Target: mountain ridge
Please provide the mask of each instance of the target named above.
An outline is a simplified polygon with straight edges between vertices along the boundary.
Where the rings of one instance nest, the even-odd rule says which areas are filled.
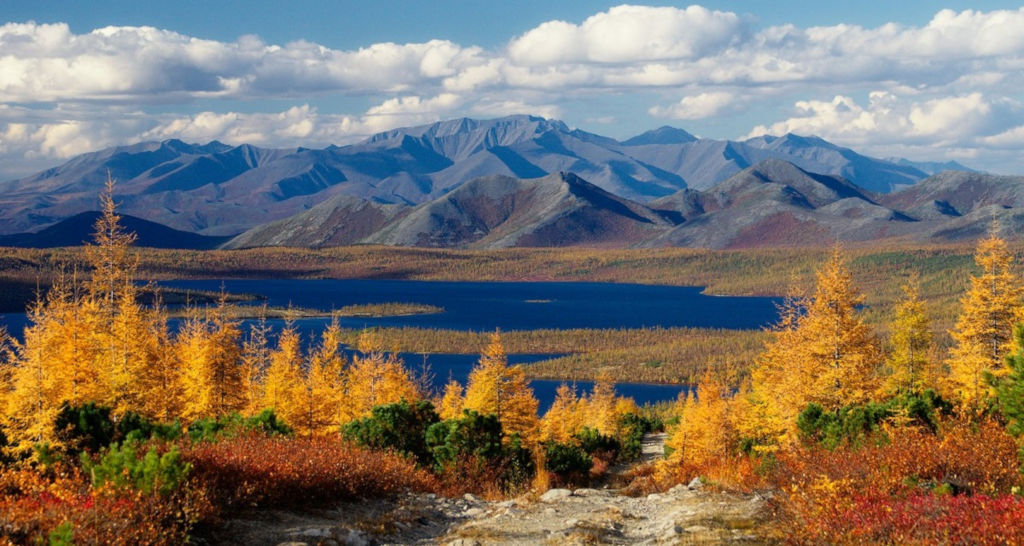
[[[232,236],[264,223],[288,218],[344,194],[379,203],[418,205],[435,199],[480,176],[499,175],[528,179],[569,171],[612,194],[641,203],[665,197],[685,188],[704,190],[765,159],[784,159],[810,172],[841,176],[874,192],[890,191],[927,177],[919,169],[865,156],[816,138],[791,135],[731,141],[698,138],[680,129],[664,127],[621,141],[568,127],[564,122],[522,115],[486,120],[464,118],[377,133],[356,144],[321,148],[261,148],[249,145],[232,146],[215,141],[200,145],[174,140],[117,147],[78,156],[65,163],[21,179],[0,183],[0,234],[34,231],[96,207],[96,198],[108,173],[118,180],[117,199],[126,214],[142,217],[175,229],[213,236]]]

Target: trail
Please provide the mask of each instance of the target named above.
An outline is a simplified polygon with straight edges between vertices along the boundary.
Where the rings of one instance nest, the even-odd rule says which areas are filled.
[[[554,489],[537,498],[524,497],[500,502],[487,502],[470,495],[453,500],[425,494],[411,494],[397,500],[344,504],[328,509],[300,513],[284,512],[261,512],[251,519],[241,518],[229,521],[210,541],[220,544],[313,545],[368,544],[447,544],[453,546],[472,546],[542,544],[703,544],[731,542],[758,543],[754,530],[765,520],[765,499],[757,495],[740,495],[708,491],[697,482],[691,486],[679,485],[665,493],[633,498],[610,486],[600,489]],[[645,435],[640,461],[613,468],[610,483],[636,465],[654,462],[662,456],[665,434]]]

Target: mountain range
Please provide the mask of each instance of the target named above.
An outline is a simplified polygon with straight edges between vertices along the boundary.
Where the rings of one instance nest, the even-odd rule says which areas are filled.
[[[491,120],[461,119],[379,133],[353,146],[319,148],[267,149],[248,145],[230,146],[215,141],[201,146],[173,140],[113,148],[76,157],[67,163],[22,179],[0,184],[0,234],[9,233],[0,243],[40,246],[38,239],[57,241],[82,213],[96,208],[96,198],[108,173],[118,180],[116,200],[125,214],[199,237],[193,240],[179,235],[182,247],[206,248],[222,243],[229,248],[276,245],[317,247],[359,243],[443,247],[565,246],[694,246],[718,248],[892,238],[943,240],[971,237],[985,231],[993,215],[1007,218],[1010,230],[1017,226],[1015,211],[1024,197],[1023,178],[985,175],[954,163],[917,163],[902,159],[874,159],[814,137],[792,135],[725,141],[698,138],[680,129],[664,127],[621,141],[573,129],[558,121],[528,116],[512,116]],[[151,240],[176,239],[169,230]]]

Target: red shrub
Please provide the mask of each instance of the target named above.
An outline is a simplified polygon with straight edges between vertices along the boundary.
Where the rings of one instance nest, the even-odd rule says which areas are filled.
[[[1024,499],[1008,494],[1022,484],[1017,464],[1017,444],[996,421],[973,423],[959,420],[944,423],[937,435],[921,429],[906,428],[889,431],[889,442],[859,448],[841,447],[831,451],[820,447],[797,447],[780,452],[772,480],[783,493],[776,501],[779,538],[798,543],[1024,543]]]
[[[292,506],[324,501],[392,496],[407,490],[436,490],[436,480],[428,473],[416,467],[413,461],[395,454],[367,450],[329,438],[306,439],[277,436],[247,435],[222,440],[216,443],[203,442],[187,445],[183,449],[183,459],[192,464],[192,482],[207,492],[210,499],[219,508],[228,510],[246,507]]]
[[[178,544],[186,540],[193,512],[191,499],[183,492],[165,496],[157,495],[143,495],[137,492],[122,492],[101,494],[91,491],[88,482],[76,469],[60,468],[52,475],[45,475],[32,468],[0,469],[0,543],[24,543],[45,542],[50,533],[60,525],[70,522],[75,544]]]

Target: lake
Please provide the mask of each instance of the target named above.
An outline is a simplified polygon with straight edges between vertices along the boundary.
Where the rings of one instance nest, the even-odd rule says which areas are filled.
[[[341,320],[346,327],[378,326],[409,326],[461,330],[524,330],[554,328],[627,328],[688,326],[736,329],[758,329],[776,320],[778,298],[750,297],[721,297],[704,295],[701,288],[651,285],[579,282],[456,282],[389,280],[178,280],[157,283],[164,286],[188,290],[219,291],[222,285],[227,292],[261,295],[272,306],[288,306],[330,310],[353,304],[397,302],[429,304],[445,308],[442,314],[379,318],[346,318]]]
[[[230,280],[209,279],[164,281],[157,284],[184,290],[218,291],[223,287],[228,292],[260,295],[271,306],[294,306],[328,311],[355,304],[398,302],[429,304],[444,308],[440,314],[377,318],[341,318],[341,326],[351,328],[379,326],[394,327],[416,327],[484,331],[496,329],[511,330],[589,328],[697,327],[739,329],[757,329],[776,321],[778,298],[750,297],[720,297],[704,295],[701,288],[629,284],[574,282],[458,282],[389,280]],[[431,354],[427,359],[439,388],[451,377],[464,384],[481,348],[466,347],[467,354]],[[618,384],[615,388],[619,394],[632,397],[640,404],[674,400],[685,387],[674,385]],[[543,410],[550,406],[560,381],[532,380],[531,384]],[[296,327],[306,341],[324,328],[330,318],[303,318],[296,321]],[[24,314],[3,314],[0,319],[19,338],[26,321]],[[509,362],[515,364],[535,362],[555,355],[510,355]],[[421,354],[401,354],[410,369],[417,369],[424,359]],[[577,381],[576,386],[586,393],[592,386],[591,382]],[[270,326],[278,331],[284,321],[268,320]]]

